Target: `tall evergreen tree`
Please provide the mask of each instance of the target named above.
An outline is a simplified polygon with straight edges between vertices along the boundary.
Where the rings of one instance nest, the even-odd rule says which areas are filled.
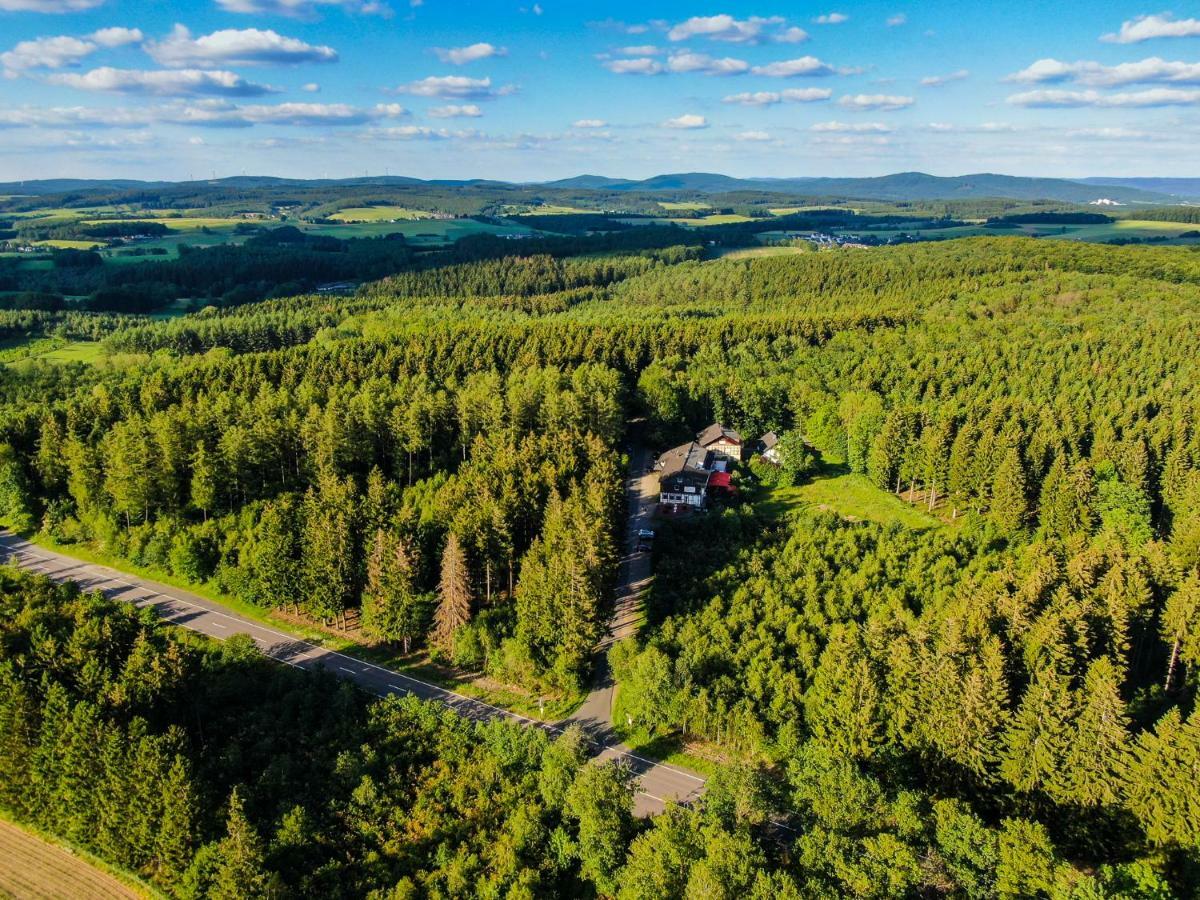
[[[457,632],[471,620],[473,599],[470,576],[465,553],[457,535],[452,532],[448,537],[442,558],[441,575],[438,589],[439,603],[435,614],[431,642],[445,653],[452,653]]]

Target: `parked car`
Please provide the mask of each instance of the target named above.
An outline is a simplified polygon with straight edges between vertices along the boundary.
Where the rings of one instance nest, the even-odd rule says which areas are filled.
[[[655,537],[655,533],[653,530],[642,528],[637,533],[637,538],[651,540]]]

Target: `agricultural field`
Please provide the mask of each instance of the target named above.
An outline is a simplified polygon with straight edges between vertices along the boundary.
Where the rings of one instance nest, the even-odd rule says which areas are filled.
[[[744,248],[728,248],[720,250],[718,254],[720,258],[730,260],[756,259],[780,256],[787,256],[810,252],[808,247],[785,245],[783,246],[771,246]]]
[[[709,204],[695,201],[683,202],[677,202],[661,201],[657,204],[662,208],[671,211],[700,211],[712,208]]]
[[[69,341],[60,337],[35,337],[14,339],[0,342],[0,364],[12,367],[26,367],[35,360],[51,364],[62,365],[72,363],[94,364],[102,357],[101,343],[94,341]]]
[[[317,225],[297,224],[306,233],[336,237],[341,239],[375,237],[397,233],[403,234],[408,241],[415,244],[442,245],[472,234],[533,234],[533,229],[506,220],[503,224],[496,224],[466,218],[462,219],[436,219],[391,223],[386,222],[368,223],[348,223],[344,225]]]
[[[126,884],[109,874],[94,867],[71,851],[43,839],[0,819],[0,896],[34,900],[56,900],[61,897],[76,900],[112,900],[143,898],[149,895]]]
[[[674,218],[657,220],[657,224],[679,224],[692,227],[702,227],[735,224],[753,221],[750,217],[734,214],[709,214],[711,215],[680,218]]]
[[[371,207],[354,207],[342,209],[327,217],[332,220],[349,223],[361,223],[392,222],[404,220],[421,220],[434,218],[433,214],[427,211],[397,206],[375,206]]]

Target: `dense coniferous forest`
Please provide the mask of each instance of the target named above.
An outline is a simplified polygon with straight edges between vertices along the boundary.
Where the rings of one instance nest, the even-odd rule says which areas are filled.
[[[662,525],[644,626],[609,655],[629,723],[716,757],[719,771],[698,807],[633,821],[630,784],[612,767],[584,766],[580,739],[461,722],[414,702],[370,701],[333,682],[274,668],[242,644],[205,645],[117,605],[6,575],[0,636],[5,807],[185,896],[341,896],[898,897],[1185,897],[1200,881],[1200,254],[1186,248],[1094,246],[1002,237],[742,260],[706,260],[681,229],[641,229],[522,242],[471,237],[437,258],[412,259],[351,295],[278,297],[158,322],[53,311],[3,313],[104,338],[108,364],[0,369],[0,513],[7,524],[339,628],[354,616],[368,637],[509,683],[565,695],[587,685],[621,553],[623,457],[631,441],[669,448],[716,419],[752,438],[773,429],[791,449],[782,474],[757,463],[739,468],[737,499]],[[787,504],[793,491],[837,473],[928,516],[924,529]]]

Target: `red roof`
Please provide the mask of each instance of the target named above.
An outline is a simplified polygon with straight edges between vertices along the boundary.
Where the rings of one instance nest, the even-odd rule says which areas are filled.
[[[711,474],[709,481],[709,487],[723,489],[727,490],[731,489],[731,478],[729,472],[722,472],[718,471]]]

